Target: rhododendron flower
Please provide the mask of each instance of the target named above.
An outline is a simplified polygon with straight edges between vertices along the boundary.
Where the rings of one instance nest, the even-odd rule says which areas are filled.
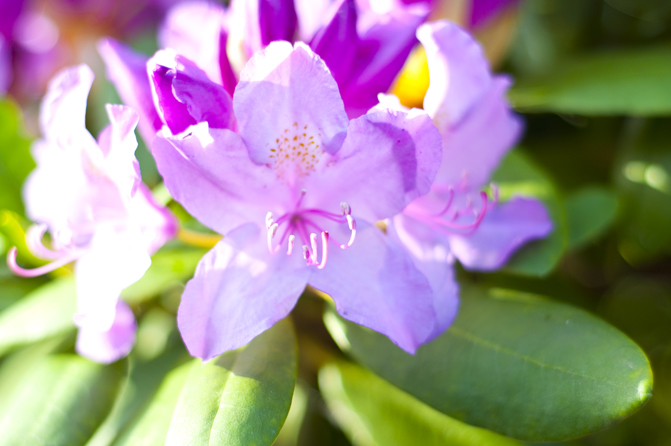
[[[63,70],[52,81],[42,104],[40,119],[43,137],[33,145],[33,153],[38,166],[27,179],[24,190],[24,199],[29,217],[39,223],[27,232],[27,243],[34,255],[53,262],[32,270],[26,270],[17,265],[15,247],[8,254],[8,264],[16,274],[28,277],[44,274],[74,261],[78,312],[75,316],[75,324],[80,328],[77,343],[78,353],[100,362],[110,362],[126,355],[134,344],[135,322],[132,312],[119,297],[122,290],[142,277],[151,262],[150,255],[175,234],[176,222],[169,212],[154,202],[148,189],[141,183],[138,163],[133,155],[138,143],[133,133],[139,117],[131,108],[119,105],[107,105],[107,111],[111,124],[103,130],[97,142],[85,128],[86,101],[94,76],[86,65]],[[49,249],[42,242],[42,237],[48,228],[52,242]]]
[[[415,200],[399,215],[394,218],[391,227],[412,253],[421,269],[431,278],[430,270],[450,262],[450,254],[457,258],[466,268],[487,271],[499,269],[515,250],[527,241],[547,236],[551,231],[552,225],[544,205],[536,199],[517,197],[500,204],[493,184],[493,199],[489,199],[482,189],[506,152],[517,142],[522,126],[520,120],[512,113],[504,96],[511,82],[504,76],[493,76],[480,47],[469,34],[447,21],[420,26],[418,37],[426,49],[431,77],[431,83],[424,101],[424,107],[442,134],[444,151],[441,165],[429,194]]]
[[[408,253],[371,223],[396,215],[410,202],[428,191],[441,158],[441,137],[426,113],[419,110],[403,111],[377,109],[349,122],[336,82],[322,59],[303,43],[273,42],[264,50],[256,53],[243,69],[232,102],[224,88],[208,79],[192,62],[171,52],[159,52],[150,65],[157,108],[168,125],[156,136],[153,152],[170,194],[204,224],[225,236],[201,261],[192,280],[186,285],[178,313],[178,325],[190,354],[206,359],[243,345],[290,313],[307,283],[331,296],[340,315],[385,334],[409,353],[431,338],[435,321],[433,294],[426,278],[418,271]],[[171,129],[185,131],[175,135]]]
[[[359,117],[377,103],[377,95],[389,89],[416,42],[415,31],[428,15],[428,9],[420,5],[395,9],[381,14],[370,7],[368,0],[276,0],[234,0],[229,8],[207,2],[193,2],[177,6],[170,11],[159,33],[159,47],[172,49],[193,62],[204,71],[210,80],[221,85],[231,96],[238,81],[239,71],[253,54],[275,40],[300,40],[306,42],[325,62],[337,83],[349,118]],[[150,143],[161,126],[151,102],[150,89],[145,68],[146,58],[112,39],[108,39],[100,44],[99,48],[107,67],[108,76],[115,85],[124,102],[140,111],[140,128],[145,139]]]

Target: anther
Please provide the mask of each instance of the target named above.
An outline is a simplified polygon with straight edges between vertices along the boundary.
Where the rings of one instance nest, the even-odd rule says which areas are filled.
[[[273,240],[277,232],[279,226],[277,223],[273,223],[268,227],[267,236],[267,242],[269,251],[272,255],[278,252],[281,246],[279,244],[277,247],[273,248],[272,244],[272,240]]]
[[[270,228],[274,221],[272,212],[268,212],[265,218],[265,221],[267,229],[271,229]]]
[[[347,214],[346,217],[349,229],[350,229],[351,233],[349,241],[345,244],[340,245],[341,249],[345,249],[351,246],[354,242],[356,235],[356,222],[353,217],[349,214]]]
[[[343,216],[344,215],[350,215],[351,213],[351,209],[349,205],[345,202],[344,201],[340,203],[340,204]]]
[[[288,238],[288,243],[287,256],[291,256],[293,250],[295,239],[295,235],[291,234]]]

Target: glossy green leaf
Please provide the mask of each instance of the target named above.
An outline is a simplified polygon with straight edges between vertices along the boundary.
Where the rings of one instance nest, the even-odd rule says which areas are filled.
[[[123,291],[122,295],[126,301],[135,304],[143,302],[156,296],[174,284],[183,283],[192,277],[198,263],[206,251],[201,249],[190,249],[188,250],[167,250],[161,251],[152,257],[152,263],[150,267],[141,279]]]
[[[288,320],[283,320],[253,340],[244,348],[226,353],[204,364],[198,358],[170,373],[154,400],[135,426],[118,444],[123,445],[236,445],[271,445],[279,433],[290,407],[297,372],[297,345],[292,326]]]
[[[0,434],[3,444],[34,446],[71,446],[84,445],[104,419],[112,407],[122,381],[126,366],[125,362],[118,362],[110,366],[97,364],[75,355],[55,355],[47,358],[28,373],[18,386],[0,419]]]
[[[565,203],[568,239],[568,249],[576,249],[602,235],[615,221],[617,214],[618,202],[616,194],[606,189],[597,187],[590,187],[582,189],[566,198]]]
[[[505,267],[505,271],[517,274],[533,276],[544,276],[550,273],[558,263],[565,249],[567,236],[564,210],[560,199],[553,185],[544,172],[537,167],[518,149],[509,153],[503,160],[492,176],[492,181],[498,187],[500,196],[503,201],[514,196],[520,196],[533,197],[543,201],[549,213],[553,223],[553,232],[545,239],[530,242],[519,249],[511,258]]]
[[[355,365],[343,361],[325,366],[319,373],[319,386],[331,412],[355,446],[417,446],[445,445],[458,446],[522,446],[519,441],[504,437],[486,430],[470,426],[447,416],[432,408],[373,374]]]
[[[634,342],[602,320],[580,309],[535,296],[497,289],[487,291],[462,285],[462,301],[457,319],[447,332],[418,350],[415,356],[409,355],[391,343],[386,337],[340,318],[330,311],[325,318],[329,330],[338,343],[360,362],[388,381],[449,416],[512,437],[530,441],[558,441],[581,436],[601,429],[637,411],[651,397],[652,373],[646,356]]]
[[[70,276],[55,280],[42,286],[4,310],[0,314],[0,356],[13,348],[35,342],[66,332],[75,328],[72,318],[76,311],[76,303],[74,277]]]
[[[562,62],[550,76],[526,82],[521,80],[511,89],[510,96],[514,106],[520,110],[531,112],[552,112],[582,115],[635,115],[642,116],[671,115],[671,68],[671,47],[666,45],[636,50],[624,50],[586,55]]]
[[[35,166],[29,150],[30,142],[22,133],[20,129],[22,127],[19,108],[10,102],[0,100],[0,192],[0,209],[8,209],[23,215],[24,209],[21,199],[21,187],[26,177]]]

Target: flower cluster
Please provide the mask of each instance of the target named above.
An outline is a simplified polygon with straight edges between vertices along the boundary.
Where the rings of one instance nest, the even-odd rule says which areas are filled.
[[[34,147],[39,166],[25,187],[29,215],[51,231],[52,250],[42,245],[43,226],[34,231],[30,239],[35,254],[55,261],[51,266],[32,271],[20,269],[10,253],[10,264],[19,275],[37,274],[76,260],[81,352],[99,360],[112,360],[128,351],[133,316],[119,298],[119,291],[142,276],[153,252],[175,233],[173,217],[155,204],[141,182],[132,155],[136,142],[132,133],[138,121],[169,192],[196,219],[224,237],[201,259],[193,279],[186,284],[177,316],[179,329],[190,353],[206,360],[243,345],[290,313],[307,284],[329,295],[341,316],[382,333],[410,353],[444,331],[456,316],[459,288],[452,274],[455,257],[468,269],[497,270],[522,243],[547,236],[553,227],[542,203],[519,197],[500,204],[494,184],[491,198],[482,190],[501,158],[517,141],[522,125],[504,100],[510,79],[492,74],[480,47],[466,31],[447,21],[424,24],[429,12],[426,2],[382,8],[373,1],[252,1],[234,0],[229,8],[194,2],[173,8],[159,34],[162,49],[150,59],[109,38],[99,45],[109,76],[125,102],[140,113],[123,106],[108,106],[111,124],[95,142],[83,126],[84,108],[92,77],[86,66],[64,71],[52,84],[42,109],[43,139]],[[423,109],[405,109],[396,97],[387,94],[418,39],[426,51],[431,79]],[[95,329],[118,347],[115,353],[96,353],[96,344],[84,335]]]

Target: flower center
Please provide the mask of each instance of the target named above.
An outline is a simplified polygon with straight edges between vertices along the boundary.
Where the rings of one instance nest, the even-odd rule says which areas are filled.
[[[344,244],[337,244],[342,250],[352,246],[356,236],[356,222],[352,216],[350,207],[346,202],[341,202],[341,213],[338,214],[319,209],[301,209],[300,205],[305,194],[303,190],[297,204],[293,210],[281,216],[276,221],[271,211],[266,216],[267,240],[269,251],[273,254],[277,254],[286,241],[287,245],[287,255],[291,257],[297,237],[302,244],[303,256],[306,261],[307,265],[313,265],[320,269],[325,268],[328,258],[328,251],[330,239],[328,231],[323,229],[323,224],[330,222],[346,224],[351,232],[348,242]],[[322,248],[321,261],[318,261],[318,234],[320,234]]]
[[[273,144],[269,144],[270,150],[270,157],[273,161],[273,167],[278,177],[290,181],[296,178],[305,177],[314,172],[324,152],[321,141],[321,132],[312,128],[308,124],[302,125],[295,121],[290,127],[285,129],[275,140]]]

